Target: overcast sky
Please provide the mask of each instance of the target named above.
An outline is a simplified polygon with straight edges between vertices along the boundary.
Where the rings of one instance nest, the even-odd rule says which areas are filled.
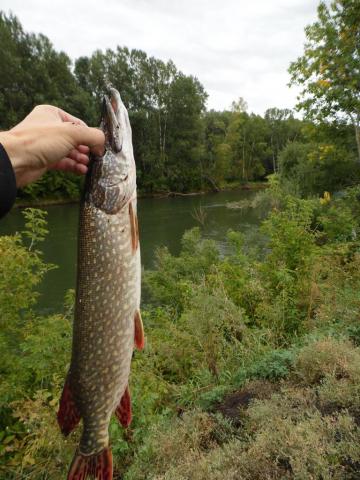
[[[26,31],[45,34],[52,42],[57,50],[63,50],[73,59],[83,55],[89,55],[96,49],[114,48],[118,45],[141,49],[154,56],[164,60],[172,59],[178,68],[186,74],[196,75],[209,94],[208,108],[222,109],[229,108],[231,102],[241,96],[247,101],[250,111],[262,114],[269,107],[291,108],[295,105],[297,89],[287,87],[289,77],[287,70],[289,63],[297,58],[303,51],[304,27],[315,20],[318,0],[112,0],[1,0],[0,8],[8,14],[11,10],[21,21]]]

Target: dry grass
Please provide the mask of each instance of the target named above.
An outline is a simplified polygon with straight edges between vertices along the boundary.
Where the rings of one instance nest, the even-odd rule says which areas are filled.
[[[360,478],[360,415],[360,350],[347,341],[334,339],[329,337],[309,343],[299,351],[290,378],[277,387],[278,391],[272,394],[267,382],[263,382],[267,395],[257,395],[256,391],[263,391],[257,380],[256,387],[248,389],[254,392],[252,397],[241,403],[238,413],[241,422],[233,424],[238,427],[234,432],[217,418],[200,411],[196,411],[154,430],[152,435],[145,443],[145,447],[126,476],[127,480],[282,480],[290,479],[303,480],[345,480]],[[238,393],[237,398],[244,398],[244,389]],[[232,413],[235,420],[236,412],[235,408]]]

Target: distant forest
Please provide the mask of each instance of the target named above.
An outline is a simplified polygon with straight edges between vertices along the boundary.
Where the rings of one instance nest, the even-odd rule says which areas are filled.
[[[37,104],[53,104],[81,118],[90,125],[97,125],[104,86],[108,81],[119,90],[128,109],[132,126],[139,190],[146,193],[167,192],[185,192],[223,188],[229,185],[261,180],[281,167],[281,154],[285,163],[292,170],[295,157],[302,159],[308,156],[305,146],[313,143],[314,125],[294,118],[293,112],[287,109],[269,108],[263,116],[248,113],[246,102],[241,97],[233,102],[230,109],[222,111],[206,110],[207,93],[197,77],[184,75],[171,60],[167,62],[148,56],[144,51],[118,47],[114,50],[96,51],[89,57],[80,57],[73,62],[64,52],[57,52],[47,37],[25,32],[17,17],[0,12],[0,129],[8,129],[19,121]],[[78,195],[81,179],[52,172],[21,194],[30,197],[74,197]],[[322,127],[325,137],[333,138],[340,132],[333,127]],[[343,127],[349,140],[350,150],[354,149],[353,136]]]

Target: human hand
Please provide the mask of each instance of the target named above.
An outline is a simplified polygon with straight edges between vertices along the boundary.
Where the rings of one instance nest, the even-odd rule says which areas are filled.
[[[102,131],[96,128],[87,127],[83,121],[54,106],[46,105],[36,106],[24,120],[7,132],[0,132],[0,140],[7,152],[14,169],[17,185],[21,187],[36,180],[49,169],[53,169],[82,174],[87,172],[90,151],[100,156],[104,149],[104,135]]]

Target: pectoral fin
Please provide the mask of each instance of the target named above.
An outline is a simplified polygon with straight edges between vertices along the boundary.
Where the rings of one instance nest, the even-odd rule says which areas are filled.
[[[138,223],[137,216],[133,208],[132,202],[130,200],[129,207],[130,226],[131,232],[131,240],[132,252],[135,253],[137,249],[139,244],[139,240]]]
[[[134,318],[135,339],[135,345],[138,350],[142,350],[144,348],[145,342],[144,332],[142,318],[139,310],[136,310]]]

